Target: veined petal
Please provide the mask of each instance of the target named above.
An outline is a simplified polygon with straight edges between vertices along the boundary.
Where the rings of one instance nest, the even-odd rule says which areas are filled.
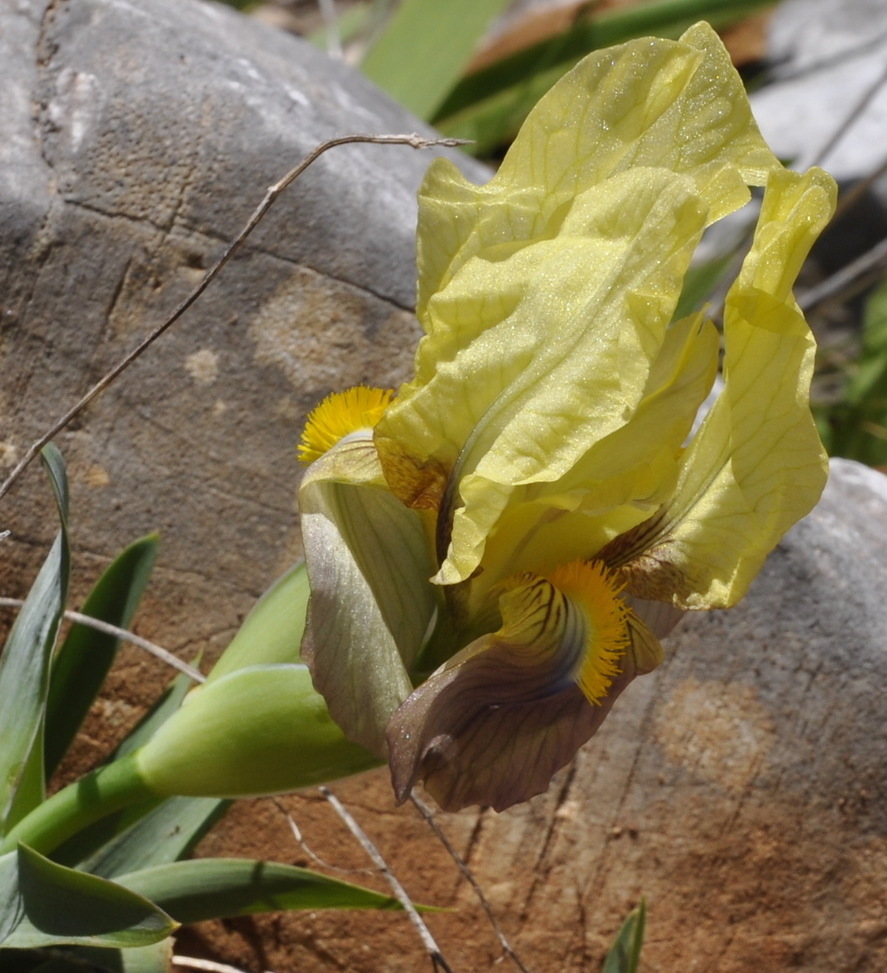
[[[597,442],[629,423],[643,396],[680,292],[684,272],[705,224],[705,211],[687,179],[662,170],[634,170],[619,174],[575,201],[557,239],[537,241],[498,261],[484,255],[469,262],[429,306],[429,315],[456,328],[468,329],[486,316],[488,326],[452,360],[438,360],[436,374],[402,406],[403,390],[377,426],[376,440],[383,466],[393,489],[402,472],[404,447],[415,451],[417,471],[423,472],[430,459],[449,472],[441,515],[446,524],[457,510],[445,548],[437,553],[444,562],[437,580],[451,585],[470,576],[482,558],[484,540],[509,502],[514,486],[558,480]]]
[[[419,246],[421,270],[417,310],[424,323],[428,298],[440,291],[467,260],[489,247],[508,241],[526,241],[554,236],[566,204],[586,188],[632,166],[660,167],[691,176],[708,205],[712,222],[742,206],[749,197],[745,185],[761,185],[780,164],[763,139],[752,116],[745,90],[720,39],[707,23],[697,23],[677,41],[643,38],[591,54],[549,90],[530,114],[494,177],[482,188],[469,183],[449,160],[436,160],[429,169],[420,196]],[[420,365],[433,367],[434,358],[420,355]]]
[[[381,756],[385,753],[384,730],[390,716],[413,689],[409,673],[437,607],[435,588],[426,581],[433,570],[426,533],[419,514],[400,503],[386,488],[369,431],[362,438],[353,434],[317,459],[306,471],[299,493],[302,532],[311,591],[302,656],[309,665],[316,688],[325,697],[331,713],[348,738]]]
[[[741,84],[713,30],[699,24],[677,42],[645,39],[590,56],[545,96],[525,124],[497,175],[483,188],[466,183],[447,163],[433,165],[420,196],[420,288],[418,313],[427,333],[417,352],[415,380],[402,389],[376,429],[380,456],[392,489],[407,503],[415,496],[439,496],[443,505],[439,582],[453,584],[468,578],[481,562],[485,540],[512,499],[514,486],[553,481],[566,474],[591,447],[630,422],[639,404],[676,303],[688,262],[704,226],[747,201],[746,183],[760,182],[779,165],[755,127]]]
[[[766,557],[787,529],[816,505],[827,478],[827,460],[811,417],[808,398],[815,348],[814,340],[790,289],[813,241],[828,221],[834,208],[836,184],[825,172],[815,169],[803,175],[783,170],[772,175],[766,190],[754,244],[727,298],[725,310],[725,389],[682,458],[680,478],[673,499],[651,520],[626,534],[601,554],[608,564],[623,564],[631,592],[641,597],[666,600],[685,608],[728,607],[740,599]]]
[[[485,541],[482,573],[470,581],[472,605],[477,606],[503,577],[529,570],[546,572],[558,564],[593,555],[614,538],[649,518],[671,495],[677,478],[682,447],[698,410],[712,386],[717,369],[719,338],[713,325],[697,314],[676,323],[667,330],[662,349],[653,365],[644,396],[630,423],[596,443],[564,476],[551,483],[534,483],[513,490],[507,507]]]
[[[473,804],[489,805],[499,810],[543,792],[554,773],[564,765],[601,724],[619,693],[639,671],[635,658],[631,618],[613,577],[599,564],[571,564],[552,573],[550,580],[534,575],[521,576],[501,597],[502,628],[464,648],[417,689],[393,716],[387,736],[395,793],[403,801],[418,778],[443,809],[454,810]],[[655,664],[650,651],[642,649],[643,665]],[[637,621],[647,636],[654,637]]]

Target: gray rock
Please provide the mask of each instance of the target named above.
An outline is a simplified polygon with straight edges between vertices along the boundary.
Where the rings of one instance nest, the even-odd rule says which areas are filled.
[[[420,124],[357,74],[302,42],[219,6],[187,0],[71,0],[19,0],[0,5],[0,370],[0,466],[3,471],[107,369],[152,329],[185,297],[276,181],[321,141],[348,133],[412,133]],[[145,623],[158,640],[176,649],[212,636],[223,646],[248,604],[300,551],[294,495],[299,471],[294,452],[305,411],[331,390],[359,382],[396,385],[409,373],[417,330],[411,311],[415,287],[415,191],[433,153],[400,146],[358,146],[332,150],[283,196],[247,246],[189,314],[57,440],[71,467],[74,545],[88,574],[134,537],[156,528],[162,532],[163,554],[154,595],[165,607]],[[12,529],[0,568],[0,590],[21,594],[54,527],[48,490],[36,466],[3,503],[2,524]]]
[[[788,0],[777,7],[771,23],[768,52],[773,82],[752,95],[752,104],[763,133],[779,156],[795,160],[797,167],[804,168],[816,161],[842,181],[865,177],[887,161],[887,74],[887,8],[882,0]],[[869,90],[873,94],[832,147],[820,155]]]

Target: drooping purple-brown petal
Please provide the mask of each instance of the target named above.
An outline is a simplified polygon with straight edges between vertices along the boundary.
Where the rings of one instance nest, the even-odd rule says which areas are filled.
[[[628,624],[628,641],[607,683],[606,693],[593,704],[577,683],[580,673],[589,663],[589,654],[599,651],[594,623],[575,599],[567,597],[545,579],[530,575],[501,598],[503,624],[499,631],[481,637],[453,657],[408,697],[391,719],[387,735],[393,783],[398,800],[404,800],[419,779],[443,810],[457,810],[475,803],[501,810],[546,790],[552,777],[598,729],[618,696],[638,672],[634,660],[632,624]]]

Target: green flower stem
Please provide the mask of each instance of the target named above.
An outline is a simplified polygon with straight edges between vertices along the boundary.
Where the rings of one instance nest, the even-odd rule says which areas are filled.
[[[120,809],[157,796],[141,776],[134,753],[101,767],[53,795],[24,817],[5,837],[0,845],[0,855],[12,850],[21,842],[44,855],[51,852],[69,838],[91,824]]]

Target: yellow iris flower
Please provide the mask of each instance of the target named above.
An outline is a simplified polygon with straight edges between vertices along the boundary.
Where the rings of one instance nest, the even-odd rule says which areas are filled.
[[[310,464],[299,494],[311,599],[303,651],[317,687],[348,737],[389,760],[400,800],[419,779],[445,809],[477,803],[502,808],[538,793],[600,725],[622,688],[662,660],[659,642],[680,610],[730,607],[738,601],[782,534],[817,503],[828,466],[807,405],[815,344],[791,290],[806,253],[834,210],[835,183],[820,169],[798,174],[784,169],[760,136],[739,78],[712,28],[699,23],[677,41],[643,39],[591,55],[556,85],[530,115],[495,177],[478,188],[442,159],[432,164],[420,194],[418,317],[426,333],[417,349],[415,377],[395,394],[362,388],[324,402],[308,421],[301,451]],[[704,229],[750,201],[749,185],[765,187],[753,245],[726,297],[723,327],[723,391],[696,433],[690,431],[718,370],[720,334],[702,313],[674,319],[685,276]]]

